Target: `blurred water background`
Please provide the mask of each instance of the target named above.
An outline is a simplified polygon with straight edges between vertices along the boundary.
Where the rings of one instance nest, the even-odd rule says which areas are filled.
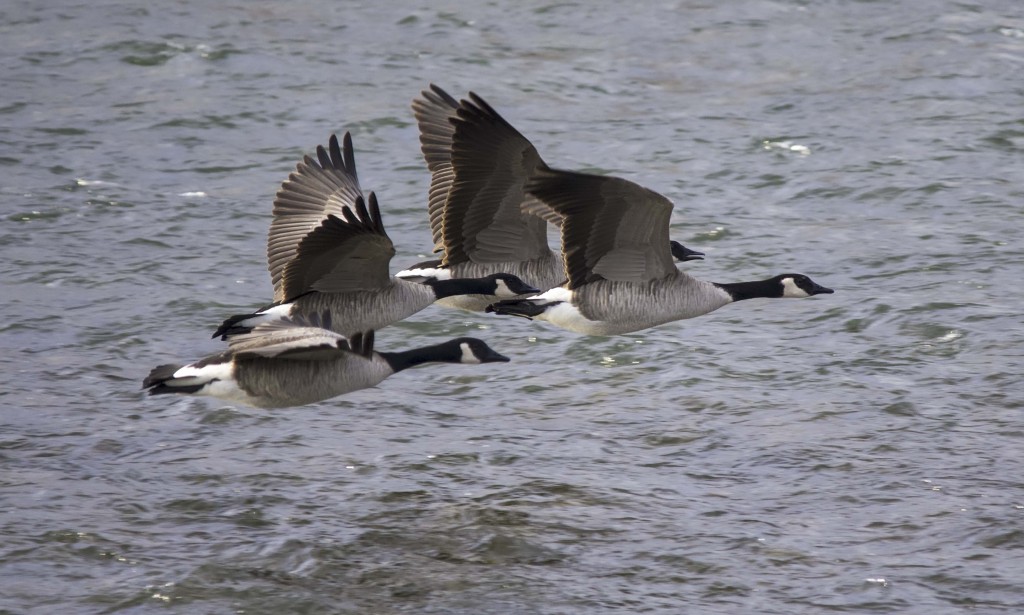
[[[1024,230],[1024,16],[1019,2],[765,0],[628,2],[327,1],[163,2],[7,0],[0,8],[0,281],[0,613],[518,613],[1017,613],[1024,609],[1024,327],[1021,320]],[[397,375],[380,387],[304,408],[268,412],[209,400],[143,396],[140,379],[157,363],[196,359],[221,347],[209,334],[224,317],[271,299],[264,254],[272,197],[297,161],[333,132],[352,131],[363,186],[376,191],[398,253],[393,270],[420,259],[431,247],[425,211],[428,180],[409,103],[431,81],[459,96],[475,90],[532,140],[553,166],[618,174],[664,193],[676,203],[672,235],[708,257],[686,267],[700,277],[725,283],[799,270],[838,292],[806,301],[747,301],[705,317],[616,338],[586,338],[538,323],[431,308],[378,334],[379,348],[403,348],[464,334],[479,336],[514,360],[507,365],[426,367]]]

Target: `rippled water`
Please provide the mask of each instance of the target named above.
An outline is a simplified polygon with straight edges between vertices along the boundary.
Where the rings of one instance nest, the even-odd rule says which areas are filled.
[[[0,168],[2,172],[0,358],[6,383],[0,394],[0,613],[856,613],[1019,612],[1024,606],[1024,477],[1022,277],[1024,110],[1024,19],[1017,2],[848,2],[478,3],[264,2],[88,3],[11,1],[0,7]],[[312,406],[272,412],[195,399],[146,398],[138,388],[151,365],[199,357],[221,346],[208,335],[225,316],[271,298],[263,254],[272,195],[298,159],[334,131],[353,131],[363,185],[378,192],[401,267],[430,249],[425,213],[427,181],[408,102],[432,80],[458,95],[472,88],[490,101],[557,166],[613,172],[659,190],[677,202],[672,235],[709,256],[687,267],[708,280],[735,281],[800,270],[838,293],[805,301],[749,302],[694,320],[616,338],[586,338],[534,323],[432,308],[379,334],[380,347],[401,348],[471,332],[514,359],[508,365],[430,367],[399,374],[380,387]]]

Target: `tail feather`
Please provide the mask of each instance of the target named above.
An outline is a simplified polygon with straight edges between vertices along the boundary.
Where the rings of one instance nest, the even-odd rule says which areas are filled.
[[[244,334],[251,332],[254,327],[243,323],[257,315],[255,314],[240,314],[231,316],[224,321],[213,334],[212,338],[220,337],[221,340],[227,340],[228,336]]]
[[[148,375],[143,381],[143,389],[147,389],[150,395],[177,393],[178,394],[190,394],[200,392],[209,385],[218,381],[231,377],[231,356],[229,351],[187,365],[175,364],[164,364],[152,369]]]
[[[171,394],[188,394],[195,393],[205,387],[207,383],[196,385],[185,386],[177,385],[173,386],[162,383],[158,383],[148,390],[148,395]]]
[[[249,333],[259,324],[289,317],[291,315],[292,303],[272,304],[252,313],[234,315],[225,320],[213,334],[213,338],[219,337],[224,340],[231,336]]]
[[[486,307],[486,312],[495,314],[517,316],[532,319],[546,311],[554,303],[550,302],[539,302],[535,300],[523,299],[510,299],[494,303]]]
[[[153,369],[143,381],[143,388],[148,390],[149,395],[180,393],[186,394],[197,392],[207,385],[209,381],[202,381],[196,382],[196,378],[175,378],[174,374],[185,366],[178,364],[163,364]],[[188,385],[182,381],[191,381]]]
[[[178,364],[163,364],[151,370],[148,376],[144,379],[142,388],[150,388],[156,386],[167,380],[172,379],[174,373],[184,365]]]

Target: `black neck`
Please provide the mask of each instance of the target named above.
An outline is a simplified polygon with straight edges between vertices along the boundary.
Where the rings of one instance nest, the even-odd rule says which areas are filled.
[[[397,352],[378,352],[377,354],[387,362],[394,372],[397,372],[429,362],[443,362],[458,363],[461,358],[461,352],[453,353],[448,344],[439,344]]]
[[[731,283],[716,283],[715,285],[724,290],[731,296],[733,301],[738,301],[755,298],[777,298],[782,297],[782,288],[776,279],[772,278],[771,279],[747,282]]]
[[[488,280],[477,278],[466,278],[462,279],[436,280],[430,280],[423,283],[430,286],[438,299],[454,296],[472,294],[494,294],[495,290],[494,284]]]

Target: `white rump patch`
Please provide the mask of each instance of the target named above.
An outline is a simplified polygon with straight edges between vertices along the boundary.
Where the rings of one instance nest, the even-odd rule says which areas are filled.
[[[571,303],[574,295],[572,290],[559,286],[550,289],[538,295],[528,298],[528,300],[542,300],[546,302],[562,302]]]
[[[278,319],[290,316],[291,311],[293,307],[293,303],[286,303],[266,309],[258,313],[260,315],[265,315],[273,317],[273,319]]]
[[[572,331],[588,334],[598,334],[594,332],[599,328],[599,323],[591,320],[582,315],[578,308],[567,302],[562,302],[551,306],[541,314],[534,318],[547,321],[562,328]]]
[[[200,393],[228,401],[252,405],[259,405],[257,401],[247,393],[240,389],[235,381],[231,380],[218,380],[210,383]]]
[[[577,332],[589,334],[593,332],[598,324],[594,321],[587,319],[573,303],[574,295],[573,291],[563,287],[555,287],[527,300],[542,305],[546,303],[551,304],[545,311],[533,318],[546,321],[565,329]]]
[[[250,329],[264,323],[274,322],[289,317],[294,304],[293,303],[281,304],[283,305],[274,306],[262,311],[256,313],[251,317],[237,323],[238,326],[246,327]]]
[[[207,383],[213,380],[233,380],[233,373],[234,369],[232,361],[223,363],[211,364],[200,367],[196,367],[193,365],[187,365],[180,368],[173,374],[173,380],[166,382],[167,386],[192,386]]]
[[[468,343],[462,342],[460,346],[462,353],[460,363],[467,364],[480,364],[481,361],[475,354]]]
[[[792,277],[784,277],[781,282],[783,287],[783,298],[805,298],[810,296],[809,294],[797,285]]]
[[[170,387],[183,386],[206,385],[194,394],[205,395],[229,401],[251,405],[258,405],[254,399],[239,387],[234,377],[234,363],[230,361],[225,363],[211,364],[198,368],[192,365],[186,365],[174,373],[174,379],[165,383]]]
[[[412,282],[422,283],[428,280],[447,280],[451,279],[451,273],[449,269],[445,268],[414,268],[397,272],[394,277]]]

